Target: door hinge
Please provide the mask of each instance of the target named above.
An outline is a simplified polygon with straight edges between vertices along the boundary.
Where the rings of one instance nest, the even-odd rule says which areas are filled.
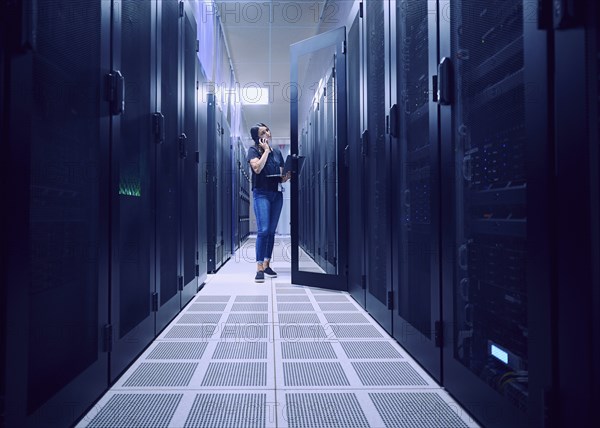
[[[367,287],[367,280],[366,275],[362,275],[361,278],[361,285],[362,289],[366,289]]]
[[[112,352],[113,346],[113,328],[111,324],[106,324],[103,329],[103,351],[106,352]]]
[[[342,43],[342,54],[346,54],[347,50],[347,43],[345,39]]]
[[[196,52],[199,52],[200,50],[200,42],[197,38],[196,43]]]
[[[435,346],[440,348],[443,347],[443,322],[438,320],[437,322],[436,320],[434,327],[435,331],[434,334],[434,338]]]
[[[196,151],[195,154],[196,163],[199,164],[200,162],[200,152],[198,151]]]
[[[185,133],[182,133],[179,137],[179,142],[180,158],[184,159],[187,157],[187,153],[186,144],[187,137]]]
[[[393,302],[394,296],[394,292],[392,291],[388,291],[387,296],[387,307],[388,309],[393,310],[394,308],[394,300]]]
[[[196,277],[199,277],[200,275],[200,268],[199,264],[196,264],[195,267],[196,273]]]
[[[336,77],[336,67],[334,67],[336,66],[332,67],[331,77],[334,78]]]
[[[182,291],[184,287],[183,286],[184,280],[183,276],[178,276],[178,290],[181,291]]]
[[[185,2],[181,1],[179,3],[179,16],[182,17],[184,16],[184,3]]]
[[[364,15],[363,8],[363,2],[362,0],[359,4],[359,17],[362,18],[363,18],[363,13]]]
[[[152,123],[153,133],[155,136],[155,141],[158,145],[164,142],[165,138],[164,115],[159,112],[155,112],[152,116]]]
[[[110,106],[110,113],[113,115],[118,115],[124,112],[125,106],[125,85],[124,78],[120,71],[114,70],[106,75],[107,85],[107,100]]]
[[[152,310],[153,312],[157,312],[158,310],[158,293],[154,292],[153,294],[152,292]]]

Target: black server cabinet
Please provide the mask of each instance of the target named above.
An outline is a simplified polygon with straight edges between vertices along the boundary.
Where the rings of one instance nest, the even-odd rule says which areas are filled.
[[[338,267],[338,214],[337,204],[338,198],[338,161],[336,152],[337,142],[336,116],[337,110],[335,87],[335,74],[333,73],[327,79],[324,88],[323,110],[324,122],[324,138],[321,144],[325,144],[324,184],[325,216],[326,231],[324,236],[325,242],[325,252],[324,256],[325,264],[325,271],[330,274],[336,274]]]
[[[216,120],[216,104],[215,95],[211,93],[206,95],[207,101],[205,105],[207,112],[206,141],[206,147],[207,153],[205,169],[206,173],[207,199],[205,208],[207,213],[207,273],[215,273],[218,267],[217,258],[217,207],[218,203],[217,198],[217,178],[215,174],[216,168],[216,139],[217,135]]]
[[[241,249],[249,234],[250,206],[250,177],[249,166],[246,160],[246,151],[240,139],[238,139],[236,147],[236,158],[235,162],[236,168],[236,180],[234,192],[236,196],[236,220],[235,239],[234,239],[236,247],[234,249]]]
[[[154,59],[155,40],[151,25],[155,18],[156,10],[153,3],[126,0],[112,4],[112,64],[115,76],[112,83],[117,89],[124,88],[124,102],[120,105],[115,104],[111,121],[111,295],[111,331],[113,336],[110,377],[113,381],[144,348],[154,337],[154,316],[152,305],[152,295],[155,289],[154,223],[155,219],[153,208],[154,186],[152,170],[155,164],[154,138],[152,134],[151,115],[155,110],[154,99],[156,95],[153,83],[155,68],[150,65]]]
[[[207,247],[208,243],[207,238],[208,230],[207,226],[208,222],[207,216],[208,212],[206,207],[209,205],[208,193],[208,184],[207,180],[208,176],[207,165],[208,154],[207,133],[207,117],[208,113],[206,101],[200,93],[197,109],[198,148],[200,164],[199,168],[198,189],[198,249],[199,253],[197,275],[198,273],[198,283],[200,287],[205,281],[207,277]],[[201,64],[197,61],[198,88],[203,89],[207,83]]]
[[[433,76],[437,76],[438,51],[437,18],[431,2],[416,0],[391,2],[390,14],[391,58],[390,101],[387,107],[391,125],[389,131],[392,140],[393,244],[393,285],[395,294],[393,312],[393,335],[437,380],[441,382],[441,350],[439,340],[441,323],[440,304],[439,233],[440,227],[439,212],[440,182],[439,178],[438,107],[433,98],[434,84]]]
[[[219,171],[221,178],[222,186],[221,190],[222,194],[222,231],[223,253],[222,263],[224,264],[231,256],[232,252],[232,208],[232,149],[231,136],[229,124],[226,119],[226,115],[223,113],[221,125],[222,132],[221,147],[221,161]]]
[[[347,41],[347,64],[348,136],[345,161],[348,172],[348,206],[347,210],[348,216],[348,229],[347,233],[349,250],[348,271],[348,291],[361,306],[365,308],[365,288],[366,284],[364,256],[365,252],[365,235],[364,212],[366,204],[362,203],[364,199],[363,172],[363,156],[360,136],[361,130],[360,116],[361,112],[361,85],[355,83],[360,82],[361,64],[361,47],[360,40],[362,20],[359,13],[355,13],[348,28]]]
[[[155,127],[157,148],[156,185],[156,288],[154,297],[156,314],[156,332],[160,332],[177,313],[181,306],[178,283],[181,249],[179,244],[181,222],[179,204],[181,189],[179,183],[179,165],[180,161],[178,141],[179,101],[179,29],[180,21],[178,0],[158,2],[158,17],[157,32],[158,38],[157,57],[160,73],[157,80],[158,87],[156,113],[153,117]]]
[[[198,197],[199,163],[197,122],[198,86],[196,75],[198,43],[197,38],[197,27],[189,2],[185,2],[181,18],[180,30],[181,40],[181,103],[179,144],[181,164],[180,170],[181,178],[180,208],[181,212],[181,262],[180,275],[181,307],[185,306],[197,291],[198,285],[197,271],[199,267],[198,262],[199,255],[198,246]]]
[[[442,249],[443,313],[444,317],[443,346],[444,386],[486,426],[543,426],[549,422],[543,416],[544,405],[552,413],[551,394],[552,362],[550,310],[553,285],[550,258],[552,222],[551,196],[552,147],[548,124],[548,33],[538,28],[538,3],[520,0],[500,1],[439,1],[440,57],[437,80],[437,91],[441,123]]]
[[[36,2],[37,8],[33,11],[31,2],[5,2],[0,9],[6,24],[2,29],[3,84],[2,97],[2,194],[9,207],[3,210],[1,227],[3,343],[2,372],[2,424],[11,427],[68,427],[107,388],[108,354],[101,334],[108,323],[108,298],[109,126],[109,103],[105,100],[106,77],[110,72],[110,3],[102,1],[72,1]]]
[[[325,142],[326,140],[326,127],[327,125],[325,115],[326,110],[325,101],[325,94],[323,88],[319,88],[321,91],[319,95],[315,117],[317,137],[315,143],[314,149],[318,153],[317,158],[318,159],[317,168],[318,210],[316,214],[319,220],[317,224],[317,244],[318,248],[317,253],[317,262],[322,269],[326,272],[327,240],[327,233],[326,188],[327,147]]]
[[[554,163],[557,183],[555,221],[559,225],[556,246],[557,251],[555,264],[558,286],[555,317],[559,320],[556,342],[558,366],[555,393],[556,402],[560,404],[558,426],[584,426],[591,420],[597,420],[598,378],[600,313],[599,238],[599,172],[598,105],[600,99],[598,89],[598,52],[598,5],[596,1],[576,0],[554,4],[553,21],[547,20],[546,28],[554,28],[554,57],[551,65],[554,71],[553,91],[554,95],[555,141],[556,158]]]
[[[592,296],[591,296],[593,320],[592,342],[594,345],[592,349],[592,361],[600,361],[600,221],[600,148],[597,143],[600,139],[600,85],[598,79],[600,75],[600,31],[597,27],[600,23],[600,8],[597,3],[589,1],[588,9],[591,13],[586,14],[588,20],[586,24],[588,28],[587,39],[591,50],[588,54],[588,65],[591,71],[589,83],[589,139],[592,144],[592,149],[590,150],[591,166],[590,176],[592,181],[591,198],[592,227],[590,228],[592,241],[591,259],[592,273]],[[592,385],[600,385],[600,367],[594,363],[592,374]],[[595,387],[592,395],[593,401],[597,403],[600,398],[600,390]]]
[[[387,331],[391,332],[392,323],[391,308],[392,303],[391,250],[391,176],[392,178],[390,139],[386,131],[386,117],[388,110],[385,105],[389,102],[389,37],[388,2],[368,1],[363,4],[364,30],[362,35],[365,52],[362,73],[364,85],[364,91],[362,144],[365,157],[363,181],[365,188],[365,198],[366,250],[366,309]]]
[[[241,230],[240,229],[241,203],[241,163],[239,145],[239,141],[237,141],[233,144],[232,159],[232,175],[233,179],[232,186],[232,201],[233,205],[232,210],[232,247],[234,252],[239,247]]]
[[[231,244],[231,211],[226,210],[231,207],[231,189],[227,185],[227,175],[231,170],[229,165],[230,159],[229,136],[221,109],[216,103],[215,95],[210,93],[208,97],[207,156],[208,200],[206,205],[208,224],[208,264],[207,269],[210,274],[217,271],[229,257],[228,251]],[[232,179],[228,179],[229,185]]]

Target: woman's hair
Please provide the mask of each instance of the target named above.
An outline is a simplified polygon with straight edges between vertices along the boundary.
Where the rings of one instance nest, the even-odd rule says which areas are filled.
[[[268,130],[268,126],[266,124],[262,123],[257,123],[257,124],[252,127],[251,126],[250,133],[252,138],[255,144],[258,144],[259,140],[259,136],[258,135],[260,127],[266,127]]]

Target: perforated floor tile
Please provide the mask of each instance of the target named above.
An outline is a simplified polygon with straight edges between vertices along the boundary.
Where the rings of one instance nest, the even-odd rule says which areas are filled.
[[[291,386],[349,386],[350,384],[340,363],[336,362],[283,362],[284,384],[286,387]]]
[[[331,329],[337,338],[384,338],[377,328],[371,325],[352,325],[334,324],[336,325],[331,325]]]
[[[306,291],[304,289],[294,288],[288,288],[280,289],[282,288],[278,288],[276,289],[276,293],[279,297],[279,295],[306,295]]]
[[[145,359],[150,360],[161,359],[176,360],[174,359],[180,360],[201,359],[207,346],[207,342],[159,342]]]
[[[323,326],[318,324],[289,324],[285,325],[280,325],[279,330],[281,339],[293,340],[305,338],[326,338],[327,334]]]
[[[278,303],[277,306],[277,310],[280,311],[296,312],[309,311],[313,311],[314,309],[312,304],[310,303]]]
[[[269,298],[269,296],[263,295],[241,295],[243,296],[238,296],[234,299],[236,303],[245,302],[268,302]]]
[[[268,313],[230,313],[226,320],[226,323],[231,324],[236,323],[240,323],[244,324],[248,323],[257,324],[264,324],[268,322]]]
[[[223,324],[220,338],[238,339],[247,340],[266,339],[269,337],[270,325],[264,324]]]
[[[280,313],[278,315],[279,323],[283,325],[288,324],[316,324],[320,323],[318,315],[314,313]]]
[[[402,393],[370,393],[369,395],[385,423],[386,427],[444,428],[457,427],[455,428],[469,427],[456,413],[455,409],[449,406],[448,403],[444,402],[438,394],[433,392],[404,392]]]
[[[326,295],[317,294],[314,297],[317,302],[349,302],[348,297],[342,294]]]
[[[249,312],[268,312],[268,303],[234,303],[231,309],[232,312],[246,311]]]
[[[140,364],[128,378],[123,382],[123,387],[183,387],[188,386],[191,379],[199,363],[178,363],[172,362],[170,363],[150,362]]]
[[[355,323],[370,323],[366,316],[360,313],[355,312],[353,313],[325,313],[324,315],[328,323],[344,323],[348,324]]]
[[[297,359],[301,360],[312,359],[336,359],[337,356],[331,343],[327,342],[285,342],[281,343],[282,359]]]
[[[239,362],[229,363],[231,362],[215,363],[211,362],[209,365],[201,384],[202,387],[211,386],[267,386],[267,362]]]
[[[212,357],[213,360],[221,359],[225,360],[234,359],[252,360],[261,359],[266,359],[268,354],[267,350],[268,342],[239,342],[241,343],[233,342],[232,343],[226,342],[218,342]]]
[[[230,300],[231,296],[221,295],[208,295],[200,293],[199,293],[198,297],[193,301],[198,302],[227,302]]]
[[[189,309],[186,310],[189,312],[219,312],[219,313],[224,311],[227,305],[226,303],[195,303],[190,305]]]
[[[352,362],[352,364],[364,386],[427,386],[428,384],[424,378],[406,361],[400,361],[396,362]]]
[[[285,396],[285,407],[288,426],[295,428],[369,428],[370,426],[366,417],[355,394],[351,393],[287,393]]]
[[[202,324],[198,325],[176,325],[167,330],[164,336],[165,339],[179,339],[188,338],[203,339],[209,338],[213,335],[217,328],[217,324]]]
[[[217,324],[221,318],[222,314],[214,313],[185,313],[178,319],[177,324]]]
[[[125,427],[138,427],[142,428],[159,427],[167,427],[169,424],[184,394],[176,394],[126,393],[113,395],[108,401],[88,423],[85,417],[82,421],[86,426],[92,428]]]
[[[241,393],[204,393],[197,394],[184,425],[185,428],[206,427],[218,427],[261,428],[266,426],[267,418],[267,393],[261,393],[247,394]]]
[[[348,302],[346,303],[318,303],[319,309],[325,312],[328,311],[358,311],[358,308],[353,304]]]
[[[285,302],[304,303],[308,303],[310,302],[310,298],[306,295],[283,295],[277,297],[277,302],[280,303]]]
[[[342,341],[340,344],[349,359],[393,359],[402,358],[402,354],[390,343],[386,341],[381,341],[377,342],[371,341],[360,341],[356,342],[346,341]]]

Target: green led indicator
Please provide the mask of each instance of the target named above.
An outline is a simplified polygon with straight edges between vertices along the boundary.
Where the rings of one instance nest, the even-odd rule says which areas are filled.
[[[119,195],[132,196],[137,197],[141,197],[141,188],[139,180],[121,180],[119,187]]]

